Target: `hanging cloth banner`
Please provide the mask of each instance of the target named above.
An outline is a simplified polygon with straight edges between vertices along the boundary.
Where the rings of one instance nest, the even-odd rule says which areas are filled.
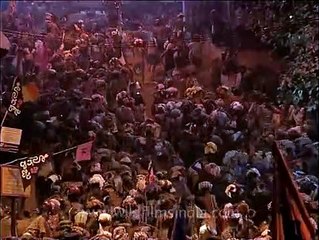
[[[76,158],[75,161],[79,162],[80,161],[86,161],[91,160],[91,151],[92,149],[93,141],[91,141],[77,146],[76,154]]]
[[[46,163],[49,159],[50,155],[46,153],[42,155],[42,154],[30,157],[27,158],[27,159],[20,161],[19,165],[24,189],[25,189],[31,184],[31,180],[33,176],[38,174],[39,169],[42,164]]]
[[[23,101],[22,90],[22,86],[20,78],[16,77],[14,80],[13,85],[10,104],[8,110],[6,111],[4,116],[1,122],[1,127],[3,126],[8,113],[12,113],[16,116],[18,116],[21,114],[20,107],[22,105]]]
[[[21,79],[17,77],[16,77],[14,81],[13,88],[10,105],[8,109],[8,112],[12,113],[16,116],[20,115],[21,113],[20,108],[23,102],[22,88]]]
[[[22,130],[20,129],[5,127],[1,127],[0,138],[0,151],[7,152],[16,153],[18,152],[22,134]]]

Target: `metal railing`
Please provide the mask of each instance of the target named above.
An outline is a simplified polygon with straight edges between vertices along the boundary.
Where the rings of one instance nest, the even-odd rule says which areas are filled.
[[[295,222],[299,222],[299,229],[298,231],[304,240],[309,240],[313,239],[315,232],[311,223],[308,212],[302,200],[296,184],[293,179],[292,173],[288,166],[283,150],[281,147],[279,142],[275,142],[273,149],[274,154],[275,158],[274,165],[274,173],[272,211],[272,238],[278,240],[286,240],[293,239],[288,237],[294,234],[293,229],[288,230],[285,226],[288,224],[295,224]]]

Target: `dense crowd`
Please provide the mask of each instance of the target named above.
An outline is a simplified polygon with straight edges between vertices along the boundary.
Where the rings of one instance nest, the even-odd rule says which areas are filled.
[[[36,100],[24,103],[21,108],[22,113],[18,118],[8,115],[5,125],[23,129],[20,154],[27,155],[59,151],[90,141],[94,141],[91,160],[77,163],[71,153],[56,156],[40,171],[36,181],[38,207],[33,214],[27,214],[31,224],[20,234],[22,239],[54,238],[59,239],[100,239],[117,240],[168,239],[175,236],[180,231],[184,232],[188,239],[249,239],[262,240],[271,239],[269,226],[271,213],[273,166],[272,148],[275,140],[279,141],[293,170],[293,174],[309,213],[314,214],[318,207],[317,149],[311,138],[311,122],[306,121],[304,110],[292,107],[270,105],[266,95],[256,91],[246,92],[244,75],[233,57],[236,53],[230,51],[223,54],[221,79],[213,89],[204,89],[196,75],[205,61],[202,55],[202,43],[207,40],[198,35],[193,36],[191,43],[185,43],[183,15],[179,14],[174,21],[174,26],[165,26],[157,19],[151,32],[141,30],[133,33],[121,32],[115,28],[108,31],[85,29],[84,21],[64,25],[64,31],[49,13],[47,19],[48,34],[41,40],[31,34],[11,37],[12,48],[8,56],[3,62],[5,91],[3,105],[7,106],[11,93],[10,89],[15,75],[20,75],[24,84],[33,83],[40,89],[40,95]],[[127,53],[137,56],[145,56],[146,68],[152,73],[150,81],[155,82],[154,100],[152,104],[146,103],[145,94],[147,83],[137,81],[137,72],[128,63]],[[178,208],[193,215],[182,225],[181,218],[173,215]],[[1,214],[2,222],[10,218],[10,208],[2,206]],[[151,117],[146,116],[146,106],[151,106]],[[158,70],[163,62],[164,68],[162,73]],[[317,230],[315,216],[311,220]],[[1,107],[2,117],[7,108]]]

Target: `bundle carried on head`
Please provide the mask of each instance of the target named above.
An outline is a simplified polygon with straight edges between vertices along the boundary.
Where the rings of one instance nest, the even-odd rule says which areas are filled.
[[[193,86],[193,87],[186,89],[185,94],[187,98],[193,98],[198,95],[198,94],[203,92],[203,89],[201,87],[197,86]]]
[[[218,149],[216,144],[212,142],[210,142],[206,143],[206,145],[204,151],[205,154],[214,154],[216,153]]]

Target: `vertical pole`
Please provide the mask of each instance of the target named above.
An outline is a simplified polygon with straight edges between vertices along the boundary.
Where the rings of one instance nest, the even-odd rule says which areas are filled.
[[[230,37],[231,37],[230,41],[231,49],[233,49],[235,45],[235,40],[236,42],[235,37],[236,39],[235,32],[233,17],[234,14],[233,9],[233,3],[231,1],[227,1],[228,20],[229,27],[228,29],[231,35]]]
[[[3,74],[1,74],[0,77],[0,105],[2,108],[3,100]],[[4,55],[1,59],[1,63],[3,61]],[[2,28],[2,23],[1,26]]]
[[[119,6],[116,6],[117,20],[117,27],[120,32],[121,32],[121,30],[120,27],[121,29],[120,24],[120,11]]]
[[[6,111],[4,116],[1,122],[0,128],[1,127],[2,127],[8,114],[8,111]]]
[[[195,200],[192,200],[191,205],[191,209],[193,210],[191,210],[193,214],[191,222],[191,237],[193,238],[194,235],[198,232],[196,228],[195,230],[196,227],[197,213],[195,206]]]
[[[21,73],[22,58],[22,52],[21,54],[22,48],[21,50],[19,45],[18,47],[17,56],[17,61],[16,72],[17,76],[21,76],[19,75],[23,74],[23,68],[22,71]]]
[[[231,16],[230,5],[230,1],[228,1],[226,2],[227,6],[227,16],[229,24],[231,23]]]
[[[17,235],[16,232],[16,204],[15,197],[12,197],[11,200],[11,236],[15,236]]]
[[[146,51],[145,47],[142,47],[142,83],[144,86],[145,82],[145,51]]]
[[[186,22],[186,2],[184,1],[182,1],[182,12],[184,16],[184,20],[182,21]],[[184,24],[183,29],[184,34],[186,32],[186,28]]]
[[[0,105],[2,109],[3,103],[3,81],[2,80],[3,78],[1,73],[0,78]]]
[[[117,17],[117,26],[118,30],[122,33],[122,7],[121,9],[122,5],[122,2],[121,1],[117,1],[113,4],[115,4]]]

